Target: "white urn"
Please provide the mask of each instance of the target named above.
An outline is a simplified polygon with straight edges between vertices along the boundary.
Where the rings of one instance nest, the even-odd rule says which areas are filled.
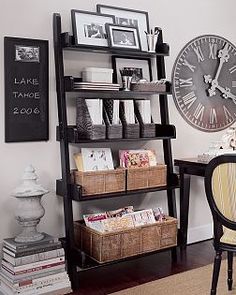
[[[38,232],[36,227],[45,213],[45,209],[43,207],[41,203],[41,199],[43,195],[47,194],[49,191],[45,189],[39,184],[36,183],[38,178],[32,165],[29,165],[25,170],[22,178],[24,182],[12,192],[12,196],[17,197],[17,204],[16,208],[15,217],[19,224],[23,227],[21,233],[15,237],[15,241],[25,243],[38,241],[44,238],[43,234]]]

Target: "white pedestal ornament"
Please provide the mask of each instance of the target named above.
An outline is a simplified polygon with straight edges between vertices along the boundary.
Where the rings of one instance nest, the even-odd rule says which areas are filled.
[[[43,239],[45,236],[37,231],[36,227],[45,213],[45,210],[41,204],[41,200],[42,196],[48,193],[49,191],[45,189],[39,184],[36,183],[38,178],[32,165],[29,165],[25,170],[22,178],[24,182],[12,192],[12,196],[16,197],[18,202],[15,214],[15,217],[18,222],[23,228],[21,233],[15,237],[15,241],[24,243],[38,241]]]

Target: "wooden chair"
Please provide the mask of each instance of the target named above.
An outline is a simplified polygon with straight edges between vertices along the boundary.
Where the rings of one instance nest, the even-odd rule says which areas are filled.
[[[206,168],[205,181],[205,190],[209,205],[213,216],[214,228],[214,246],[216,253],[214,263],[211,291],[211,295],[216,294],[218,280],[222,255],[222,251],[227,251],[228,263],[228,277],[227,281],[228,285],[228,290],[232,290],[232,286],[233,282],[232,278],[233,266],[233,252],[236,252],[236,155],[230,154],[219,156],[210,161]]]

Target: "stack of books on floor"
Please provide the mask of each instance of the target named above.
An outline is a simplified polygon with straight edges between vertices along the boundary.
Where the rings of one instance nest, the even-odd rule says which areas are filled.
[[[26,243],[18,243],[14,241],[14,238],[8,238],[3,240],[3,248],[0,278],[0,291],[6,295],[16,294],[29,295],[46,294],[54,295],[67,294],[71,292],[71,284],[65,268],[65,254],[60,241],[56,238],[44,233],[44,239],[36,242]]]

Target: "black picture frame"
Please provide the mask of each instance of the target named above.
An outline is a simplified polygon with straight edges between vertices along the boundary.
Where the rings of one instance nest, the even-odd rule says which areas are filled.
[[[149,82],[153,80],[152,69],[151,64],[151,60],[150,58],[138,57],[130,57],[119,55],[112,55],[111,59],[112,63],[112,67],[114,71],[113,74],[113,83],[118,83],[121,87],[122,85],[122,81],[120,73],[120,69],[124,67],[131,67],[142,68],[143,70],[143,78],[145,78]],[[145,66],[145,71],[144,69]]]
[[[72,9],[71,12],[72,26],[72,30],[75,42],[75,45],[99,46],[100,47],[108,47],[107,35],[106,34],[105,24],[108,23],[114,24],[115,18],[113,15],[103,14],[88,11]]]
[[[105,26],[108,39],[108,43],[109,47],[113,48],[126,49],[140,51],[141,49],[139,33],[137,28],[136,27],[128,26],[122,26],[114,24],[106,24]]]
[[[6,36],[4,39],[4,55],[5,87],[5,142],[43,141],[49,140],[49,126],[48,122],[49,118],[48,102],[49,92],[49,84],[48,79],[49,75],[48,54],[48,40],[30,39],[26,38],[10,37]]]
[[[148,12],[146,11],[138,10],[127,8],[99,4],[96,5],[97,12],[102,13],[104,13],[115,16],[115,24],[124,25],[131,25],[137,27],[139,32],[141,46],[141,50],[144,51],[148,51],[147,41],[145,32],[149,32],[150,30],[149,23],[149,19]]]

